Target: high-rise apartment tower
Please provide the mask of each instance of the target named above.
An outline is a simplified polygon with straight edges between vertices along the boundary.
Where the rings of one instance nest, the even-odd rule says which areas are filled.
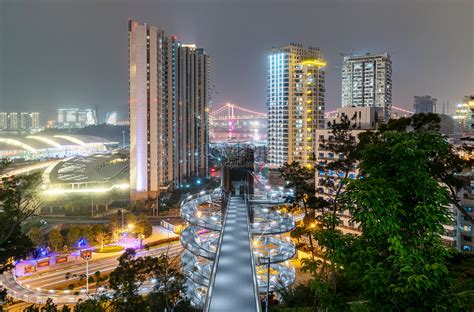
[[[184,45],[172,36],[168,38],[160,28],[132,20],[128,20],[129,40],[129,106],[130,128],[130,177],[131,199],[138,200],[157,197],[160,192],[168,187],[178,188],[188,185],[208,176],[208,104],[209,58],[202,49],[192,45]]]
[[[313,151],[317,128],[324,128],[325,96],[325,72],[323,68],[326,64],[319,49],[312,47],[305,48],[300,44],[291,43],[285,46],[271,49],[267,57],[267,97],[268,119],[268,161],[271,166],[278,167],[285,163],[298,162],[304,166],[310,164]]]
[[[384,111],[384,118],[387,119],[391,116],[392,98],[392,68],[391,57],[387,52],[380,54],[368,54],[360,56],[356,56],[344,57],[344,61],[342,69],[342,107],[381,107]]]
[[[414,102],[413,109],[415,114],[418,113],[435,113],[436,109],[436,105],[437,99],[433,98],[428,95],[424,95],[426,96],[415,96],[414,98]]]

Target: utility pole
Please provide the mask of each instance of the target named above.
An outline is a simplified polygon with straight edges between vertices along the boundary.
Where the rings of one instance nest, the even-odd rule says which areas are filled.
[[[268,256],[267,271],[267,285],[266,302],[266,312],[268,312],[269,305],[269,301],[270,283],[270,256]]]
[[[92,257],[92,251],[90,250],[81,250],[80,254],[82,258],[86,261],[86,294],[89,294],[89,268],[88,264]]]
[[[122,209],[121,211],[121,215],[122,227],[122,232],[124,229],[124,213]]]

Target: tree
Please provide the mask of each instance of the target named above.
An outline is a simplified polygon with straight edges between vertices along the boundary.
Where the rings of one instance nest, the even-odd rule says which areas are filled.
[[[54,229],[50,231],[48,235],[48,243],[51,248],[55,251],[56,251],[63,245],[64,241],[64,240],[59,230],[58,229]]]
[[[86,225],[81,227],[81,236],[89,242],[90,245],[95,238],[94,233],[91,226]]]
[[[181,272],[177,266],[172,265],[169,258],[164,254],[156,258],[151,256],[137,257],[134,249],[127,249],[119,259],[119,265],[110,275],[109,284],[111,289],[115,291],[113,299],[110,303],[113,311],[162,311],[166,308],[167,311],[195,311],[190,306],[189,301],[183,297],[185,276]],[[139,291],[144,282],[154,277],[157,282],[152,292],[145,296],[140,296]]]
[[[66,242],[70,247],[74,247],[79,239],[81,238],[81,229],[77,226],[71,226],[68,231],[66,237]]]
[[[108,301],[104,298],[89,298],[85,300],[79,300],[79,301],[75,306],[74,308],[74,312],[105,312],[110,311],[110,302]]]
[[[310,228],[312,223],[314,222],[315,216],[314,211],[316,199],[314,189],[314,170],[310,167],[302,167],[297,161],[290,164],[286,163],[279,169],[284,180],[288,182],[288,187],[293,188],[295,196],[295,204],[297,205],[301,203],[305,214],[303,219],[304,229],[303,233],[307,236],[310,246],[311,255],[313,260],[315,259],[315,253],[313,241]]]
[[[94,225],[92,229],[92,230],[94,237],[94,242],[98,244],[99,244],[101,250],[102,250],[105,244],[111,237],[109,232],[101,225]]]
[[[38,246],[42,244],[43,242],[43,235],[38,227],[35,227],[31,228],[27,235],[31,240],[35,246]]]
[[[35,173],[35,174],[16,176],[15,177],[3,178],[0,184],[0,273],[13,267],[12,259],[17,259],[25,257],[30,253],[33,248],[33,244],[27,235],[22,232],[22,225],[29,217],[33,215],[40,205],[36,192],[36,187],[39,185],[41,176]],[[0,166],[1,170],[9,164],[5,161],[1,161]]]
[[[125,214],[125,223],[126,225],[130,224],[134,224],[133,225],[137,223],[137,217],[132,213],[129,213]]]
[[[23,310],[25,312],[71,312],[71,311],[67,306],[63,306],[60,310],[50,297],[48,298],[45,304],[41,306],[33,305],[30,306]]]
[[[119,258],[119,263],[116,269],[110,273],[109,284],[111,289],[114,290],[114,296],[112,304],[116,310],[114,311],[133,311],[136,307],[145,305],[145,299],[139,294],[139,290],[143,283],[152,277],[156,263],[155,258],[148,256],[135,258],[136,252],[132,249],[127,249]]]
[[[444,232],[443,224],[448,224],[450,220],[447,190],[430,173],[430,163],[433,153],[444,153],[443,149],[448,147],[440,135],[432,131],[412,132],[385,131],[379,135],[370,137],[371,142],[362,147],[359,166],[361,179],[350,181],[344,194],[344,199],[350,207],[354,221],[360,224],[361,234],[346,251],[346,262],[344,268],[360,280],[359,285],[371,309],[407,310],[411,309],[430,310],[443,307],[446,302],[447,269],[446,262],[450,253],[440,239]]]
[[[140,235],[143,235],[144,238],[147,238],[151,236],[153,232],[153,228],[151,224],[148,220],[144,220],[139,222],[138,222],[135,227],[135,232]]]
[[[464,186],[458,175],[465,170],[469,170],[474,163],[474,158],[472,157],[473,149],[465,145],[454,149],[446,140],[437,140],[437,144],[441,147],[430,154],[428,166],[430,172],[432,176],[447,188],[449,197],[449,202],[468,220],[472,223],[474,223],[472,216],[468,213],[460,203],[458,195],[459,190]],[[437,132],[440,128],[440,119],[438,115],[430,113],[426,114],[416,114],[411,117],[407,117],[396,120],[392,120],[380,129],[382,133],[388,131],[408,132],[412,131],[419,132]],[[380,134],[372,134],[367,136],[369,141]],[[470,155],[468,157],[463,157],[462,154]],[[429,141],[424,143],[430,144]]]
[[[150,304],[153,306],[160,307],[169,311],[175,308],[180,302],[182,308],[190,303],[183,299],[185,276],[179,269],[179,267],[171,265],[170,260],[167,255],[160,255],[156,260],[156,265],[153,272],[155,279],[160,282],[155,287],[153,292],[149,296]]]
[[[324,306],[339,310],[344,308],[345,301],[340,298],[345,290],[345,285],[341,288],[339,284],[345,284],[340,282],[342,278],[341,267],[344,262],[344,251],[350,241],[351,237],[342,233],[339,229],[340,219],[338,212],[345,210],[345,205],[342,199],[342,195],[349,180],[354,178],[356,166],[356,160],[358,152],[358,143],[352,131],[356,128],[352,123],[348,116],[343,116],[340,120],[327,124],[331,131],[328,139],[319,141],[319,148],[334,155],[330,158],[318,158],[316,164],[318,187],[315,191],[318,200],[316,202],[317,207],[316,224],[312,231],[313,237],[317,243],[319,259],[303,259],[303,269],[311,272],[314,278],[309,285],[316,292],[315,296]]]

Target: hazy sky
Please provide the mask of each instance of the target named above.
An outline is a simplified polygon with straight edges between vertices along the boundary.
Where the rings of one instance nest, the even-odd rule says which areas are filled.
[[[159,26],[169,35],[176,35],[183,43],[194,43],[204,48],[212,56],[211,77],[217,93],[212,95],[212,107],[218,107],[227,101],[265,112],[266,90],[265,55],[267,50],[273,46],[296,42],[320,47],[328,63],[326,85],[326,105],[329,110],[340,106],[341,73],[342,53],[388,52],[392,54],[393,70],[393,104],[411,109],[414,95],[428,94],[438,98],[440,103],[449,99],[452,105],[465,95],[474,93],[474,0],[327,0],[323,1],[217,0],[175,0],[171,1],[115,0],[0,0],[0,111],[40,111],[54,119],[56,109],[62,107],[91,107],[98,105],[103,118],[108,111],[119,111],[119,119],[127,118],[128,80],[127,17]]]

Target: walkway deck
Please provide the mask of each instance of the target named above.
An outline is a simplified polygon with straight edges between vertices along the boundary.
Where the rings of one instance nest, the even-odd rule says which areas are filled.
[[[254,275],[252,256],[249,235],[249,228],[245,201],[238,197],[232,197],[228,208],[226,221],[223,227],[219,258],[217,260],[217,267],[211,294],[208,311],[213,312],[225,312],[229,311],[248,312],[255,312],[260,311],[260,308],[254,282],[256,279]]]

